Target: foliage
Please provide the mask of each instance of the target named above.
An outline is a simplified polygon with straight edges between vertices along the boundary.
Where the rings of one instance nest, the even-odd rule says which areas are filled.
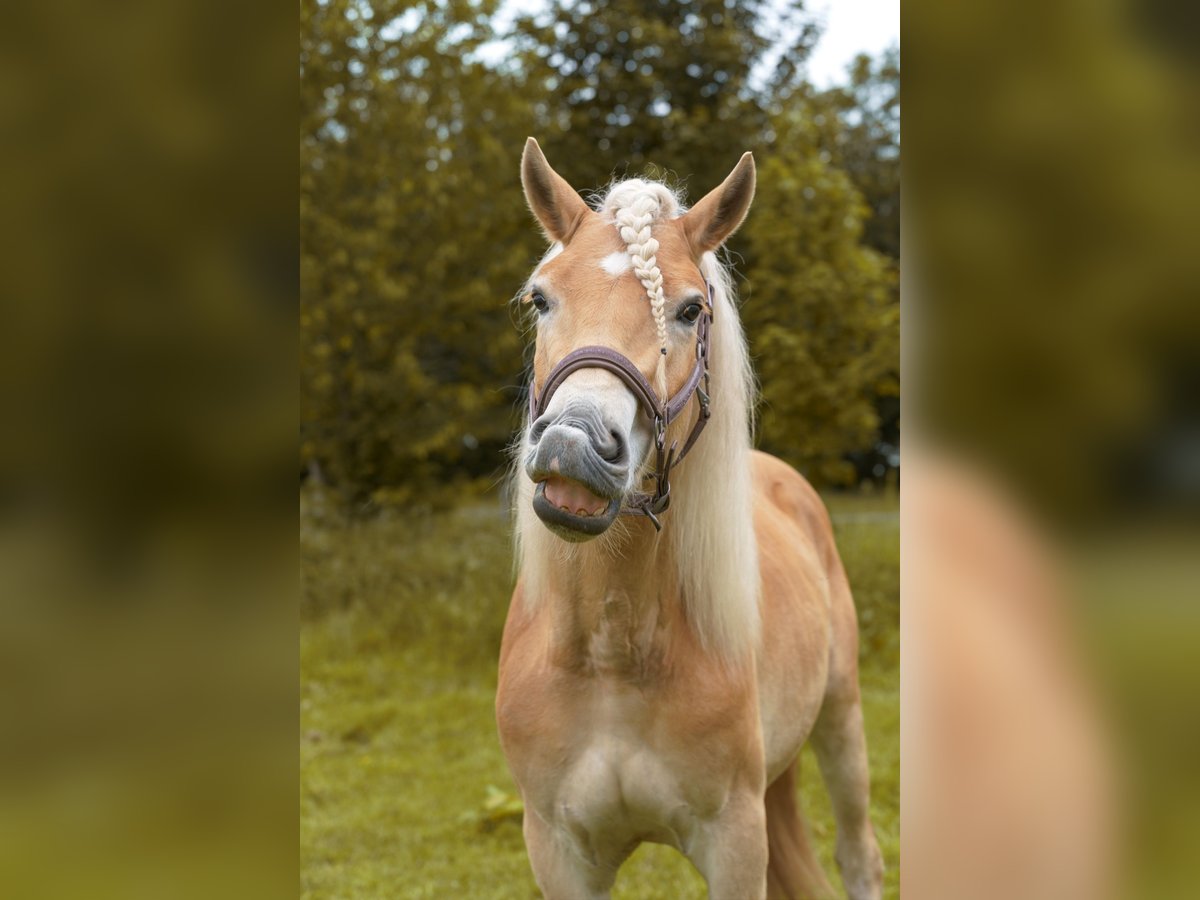
[[[772,99],[773,116],[768,122],[770,147],[744,243],[751,302],[745,313],[748,334],[757,342],[755,356],[763,391],[761,445],[799,467],[818,484],[846,484],[866,478],[884,480],[899,444],[899,95],[899,47],[891,47],[876,60],[860,54],[849,67],[847,83],[819,92],[807,83],[782,83]]]
[[[964,8],[964,15],[913,21],[905,30],[920,66],[918,140],[906,178],[920,187],[921,202],[910,207],[911,222],[921,235],[921,360],[915,374],[925,430],[994,471],[1060,524],[1092,530],[1110,521],[1122,527],[1156,503],[1193,517],[1197,499],[1196,454],[1200,260],[1195,241],[1200,229],[1200,163],[1194,126],[1196,71],[1161,58],[1120,8],[1045,6],[1035,30],[1012,3]]]
[[[776,47],[777,34],[803,17],[801,4],[774,4],[760,0],[731,3],[722,0],[646,3],[641,0],[616,0],[607,3],[579,2],[563,4],[554,17],[526,17],[518,23],[518,37],[522,63],[554,100],[545,119],[545,144],[554,150],[552,160],[567,180],[578,187],[593,185],[614,167],[618,175],[648,171],[669,181],[688,183],[693,191],[705,191],[719,183],[743,151],[758,144],[766,126],[765,94],[750,87],[751,74],[770,52],[803,59],[816,35],[810,22],[788,47]],[[764,26],[767,15],[784,17],[769,36]]]
[[[779,139],[760,169],[760,185],[753,214],[745,227],[748,250],[754,261],[752,288],[743,312],[763,396],[760,418],[760,445],[797,465],[820,483],[846,483],[853,479],[854,469],[845,458],[847,448],[869,446],[878,429],[875,396],[898,393],[898,309],[893,292],[894,276],[885,258],[862,244],[862,228],[868,211],[848,175],[828,162],[821,150],[816,117],[807,111],[782,113],[772,122]]]
[[[533,124],[510,80],[465,57],[491,33],[476,4],[453,2],[429,8],[414,31],[398,35],[379,25],[406,4],[363,4],[347,0],[330,0],[324,5],[305,4],[302,11],[301,228],[301,280],[302,462],[317,462],[333,482],[362,492],[378,486],[428,481],[484,443],[494,452],[508,437],[514,392],[500,393],[520,378],[520,344],[504,305],[537,253],[537,235],[528,225],[519,190],[499,190],[479,173],[515,173],[522,136]]]
[[[496,0],[401,1],[307,0],[301,4],[300,268],[301,469],[336,487],[344,498],[360,502],[382,491],[399,500],[466,479],[495,476],[517,420],[523,378],[522,339],[507,306],[543,248],[525,208],[518,180],[518,158],[527,134],[539,135],[553,163],[581,191],[599,187],[612,175],[649,174],[689,186],[693,201],[721,180],[745,148],[758,152],[761,197],[746,233],[731,244],[748,287],[747,323],[764,376],[764,440],[819,481],[848,481],[844,456],[876,444],[879,420],[873,407],[893,389],[896,321],[893,270],[861,246],[895,247],[863,231],[873,227],[859,192],[880,212],[898,167],[887,90],[898,78],[898,66],[860,64],[846,88],[819,94],[802,81],[803,61],[819,32],[800,4],[711,0],[646,4],[625,0],[601,5],[577,0],[517,21],[505,37],[495,31]],[[880,214],[875,225],[891,236],[899,222]],[[793,356],[804,378],[783,376]]]
[[[899,164],[900,106],[899,48],[891,47],[876,62],[865,55],[858,56],[852,65],[848,84],[825,91],[819,99],[836,114],[837,126],[823,144],[833,165],[847,172],[871,210],[863,235],[866,245],[895,260],[900,258],[900,177]]]

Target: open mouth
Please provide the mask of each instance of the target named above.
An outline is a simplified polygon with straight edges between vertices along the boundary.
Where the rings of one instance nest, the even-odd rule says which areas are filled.
[[[619,513],[620,503],[619,499],[609,499],[598,496],[581,483],[558,476],[552,476],[537,484],[533,500],[533,508],[538,517],[557,534],[567,540],[580,541],[595,537],[608,529]]]

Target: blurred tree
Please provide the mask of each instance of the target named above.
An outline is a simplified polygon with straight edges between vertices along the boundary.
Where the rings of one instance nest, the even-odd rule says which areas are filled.
[[[760,147],[765,132],[768,96],[799,79],[797,67],[815,44],[819,32],[799,2],[772,3],[767,0],[656,0],[615,0],[605,3],[578,0],[560,5],[552,16],[536,15],[519,19],[517,29],[522,64],[557,101],[546,109],[544,136],[564,177],[579,188],[595,186],[610,173],[633,176],[649,166],[651,174],[677,184],[686,181],[694,192],[708,190],[722,180],[744,150]],[[755,69],[763,70],[756,87]]]
[[[531,125],[526,92],[514,90],[513,79],[471,59],[472,52],[493,36],[488,22],[496,4],[457,0],[416,10],[411,4],[332,0],[301,5],[301,269],[302,465],[319,467],[326,477],[360,498],[379,485],[414,485],[448,473],[483,446],[493,464],[512,430],[510,414],[520,377],[520,343],[505,305],[537,252],[537,235],[529,228],[516,177],[520,146]],[[506,173],[506,190],[496,190],[495,173]]]
[[[831,88],[820,96],[820,105],[832,108],[837,115],[838,126],[824,143],[832,163],[848,173],[870,208],[871,214],[864,226],[864,240],[869,246],[894,259],[899,260],[900,210],[900,69],[898,47],[892,46],[876,60],[861,54],[851,63],[848,84]]]
[[[848,174],[870,210],[864,223],[862,241],[891,260],[894,269],[900,262],[900,86],[899,47],[893,46],[875,60],[862,53],[849,65],[849,82],[818,93],[806,91],[813,108],[812,119],[821,132],[821,159]],[[878,425],[874,442],[849,452],[860,478],[885,479],[898,458],[900,421],[899,371],[899,345],[894,339],[886,352],[893,364],[872,388],[872,400]],[[899,285],[898,273],[893,274],[891,295],[892,317],[898,323]]]
[[[818,32],[799,3],[721,1],[572,3],[517,21],[511,35],[498,35],[492,25],[499,1],[303,0],[301,7],[301,464],[360,501],[382,488],[404,495],[458,477],[494,473],[516,423],[522,373],[520,336],[507,306],[543,248],[519,188],[518,159],[526,134],[538,134],[556,166],[581,190],[608,178],[647,172],[700,193],[721,181],[743,149],[757,149],[763,170],[751,229],[734,240],[753,291],[746,321],[764,372],[764,441],[820,480],[846,479],[842,456],[873,445],[870,398],[890,389],[879,363],[893,352],[871,328],[896,329],[879,292],[892,284],[880,258],[861,247],[867,209],[842,165],[873,204],[886,193],[888,124],[887,63],[857,69],[844,91],[814,92],[799,75]],[[804,383],[785,373],[793,356],[807,369]],[[875,220],[885,232],[897,223],[881,214]]]
[[[981,4],[961,16],[914,18],[906,31],[919,67],[918,143],[905,177],[921,187],[921,201],[909,210],[919,234],[922,355],[911,371],[922,398],[922,426],[941,440],[1002,473],[1006,482],[1062,521],[1093,528],[1127,504],[1144,504],[1151,490],[1175,503],[1195,496],[1196,373],[1199,359],[1193,336],[1200,333],[1200,255],[1196,249],[1200,164],[1195,135],[1196,86],[1153,55],[1121,8],[1047,5],[1034,29],[1012,4]]]
[[[743,316],[762,390],[759,425],[759,445],[796,465],[818,483],[849,484],[857,474],[846,453],[874,445],[879,429],[878,397],[898,397],[899,349],[895,273],[887,258],[862,244],[863,227],[870,212],[848,174],[834,166],[820,146],[829,123],[819,124],[811,106],[797,103],[772,121],[777,138],[771,152],[760,165],[759,186],[754,208],[743,231],[755,263]]]

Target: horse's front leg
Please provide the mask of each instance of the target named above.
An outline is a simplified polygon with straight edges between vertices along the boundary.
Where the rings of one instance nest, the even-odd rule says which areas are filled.
[[[535,878],[546,900],[607,900],[619,866],[600,859],[591,860],[585,859],[586,849],[576,846],[572,836],[548,824],[527,806],[525,813],[523,827],[527,851]]]
[[[762,794],[748,791],[731,798],[717,818],[704,825],[688,855],[707,881],[710,900],[762,900],[766,897],[767,885],[768,850],[765,808]]]

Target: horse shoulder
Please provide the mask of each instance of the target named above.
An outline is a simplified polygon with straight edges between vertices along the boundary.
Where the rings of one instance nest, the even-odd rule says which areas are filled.
[[[751,451],[752,480],[757,497],[777,510],[801,532],[800,537],[819,551],[822,565],[828,570],[832,567],[836,553],[831,522],[826,508],[819,494],[798,471],[778,458],[760,451]]]
[[[751,460],[761,585],[762,644],[759,659],[760,701],[768,768],[771,776],[788,763],[810,731],[824,699],[829,682],[832,645],[837,639],[836,608],[840,601],[833,574],[836,555],[829,519],[819,495],[799,473],[779,459],[755,450]]]
[[[839,568],[830,520],[821,498],[804,477],[793,468],[777,458],[758,451],[752,451],[751,460],[752,481],[755,500],[755,521],[764,593],[792,593],[799,588],[809,597],[815,592],[824,596],[830,575]]]
[[[537,740],[543,733],[548,723],[543,711],[547,680],[539,674],[545,666],[544,655],[538,649],[545,644],[541,633],[544,624],[536,609],[526,602],[523,585],[518,581],[511,600],[501,643],[496,699],[496,719],[501,742],[509,753]]]

